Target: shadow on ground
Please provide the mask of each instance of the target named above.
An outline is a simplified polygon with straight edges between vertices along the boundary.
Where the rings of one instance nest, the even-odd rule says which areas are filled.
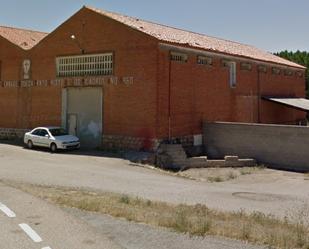
[[[140,151],[120,150],[108,150],[98,149],[83,148],[83,147],[77,150],[58,150],[56,154],[83,156],[98,157],[115,158],[128,160],[134,163],[145,163],[154,164],[154,153]],[[0,140],[0,144],[4,144],[19,147],[24,149],[29,150],[21,140]],[[42,152],[51,153],[49,148],[38,147],[34,147],[33,150]]]

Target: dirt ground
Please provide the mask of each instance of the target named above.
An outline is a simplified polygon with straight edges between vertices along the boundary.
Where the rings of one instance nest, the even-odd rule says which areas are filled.
[[[270,174],[274,173],[275,171],[270,170],[266,170],[265,167],[245,167],[241,168],[202,168],[190,169],[180,172],[176,173],[176,175],[194,180],[210,182],[223,182],[237,179],[240,180],[239,178],[249,178],[256,177],[260,175],[266,176],[265,175],[265,173]]]

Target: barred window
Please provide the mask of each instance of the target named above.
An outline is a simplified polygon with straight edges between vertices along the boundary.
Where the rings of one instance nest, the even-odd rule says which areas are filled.
[[[284,69],[284,75],[287,76],[293,76],[293,71],[291,70],[286,69],[285,71]]]
[[[58,77],[70,77],[79,76],[112,75],[113,73],[113,53],[106,53],[104,54],[84,55],[72,56],[58,57],[56,58],[57,74]]]
[[[223,59],[221,61],[223,67],[229,67],[229,65],[230,61]]]
[[[281,71],[279,68],[275,67],[273,67],[272,70],[272,74],[274,74],[278,75],[282,72]]]
[[[267,73],[267,66],[263,65],[259,65],[258,67],[258,71],[260,72]]]
[[[169,58],[173,61],[183,62],[187,62],[188,58],[188,56],[187,55],[183,53],[171,52],[171,58]]]
[[[213,65],[213,59],[211,57],[201,56],[197,56],[197,64],[202,65]]]
[[[298,73],[296,73],[298,77],[302,78],[304,76],[303,72],[299,71],[296,72]]]
[[[243,62],[241,64],[241,70],[245,70],[250,71],[252,70],[252,64],[251,63]]]

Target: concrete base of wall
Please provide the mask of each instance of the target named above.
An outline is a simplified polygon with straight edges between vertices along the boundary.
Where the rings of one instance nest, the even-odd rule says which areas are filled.
[[[102,145],[103,149],[132,150],[141,151],[145,151],[156,152],[159,147],[161,143],[167,143],[167,139],[161,139],[149,138],[137,137],[117,135],[103,135],[102,140]],[[181,144],[183,148],[188,156],[199,156],[204,154],[204,146],[202,145],[198,146],[194,146],[194,139],[192,134],[187,136],[178,137],[172,138],[169,144]]]
[[[158,148],[159,142],[159,140],[155,139],[150,139],[139,137],[124,136],[118,135],[103,135],[102,144],[102,148],[105,149],[111,150],[112,149],[142,151],[140,150],[147,151],[154,151]]]
[[[22,140],[24,136],[25,133],[29,131],[30,130],[25,129],[21,129],[7,128],[0,128],[0,140]]]

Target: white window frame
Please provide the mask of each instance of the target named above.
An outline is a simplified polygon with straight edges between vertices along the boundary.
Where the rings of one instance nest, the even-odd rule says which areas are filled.
[[[113,63],[114,58],[113,53],[104,53],[100,54],[92,54],[82,55],[66,56],[56,57],[56,63],[57,77],[76,77],[85,76],[112,75],[113,73],[114,61]]]
[[[235,88],[237,83],[237,63],[234,61],[225,61],[223,62],[226,67],[228,67],[229,71],[229,80],[230,86],[231,88]]]
[[[237,63],[234,61],[229,61],[227,62],[226,62],[229,69],[229,83],[231,88],[235,88],[237,83]]]

